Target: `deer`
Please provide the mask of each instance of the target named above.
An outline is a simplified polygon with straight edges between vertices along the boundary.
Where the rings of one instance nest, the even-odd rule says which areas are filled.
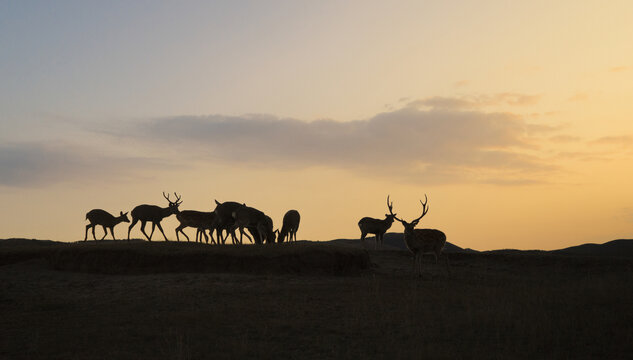
[[[390,214],[385,214],[385,219],[377,219],[369,217],[365,217],[361,219],[358,223],[361,233],[360,241],[364,246],[364,241],[367,234],[375,234],[375,249],[383,246],[383,236],[392,225],[396,214],[391,213],[392,207],[389,203],[389,196],[387,199],[387,204],[390,210]]]
[[[139,220],[141,223],[141,231],[147,238],[150,242],[155,229],[157,226],[165,238],[165,241],[169,241],[164,232],[160,223],[164,218],[179,212],[178,206],[182,203],[181,198],[174,192],[176,199],[175,201],[171,201],[168,194],[163,193],[164,198],[170,203],[165,209],[155,205],[149,205],[145,204],[136,206],[131,212],[132,222],[128,229],[128,242],[130,239],[130,231]],[[144,229],[146,224],[148,221],[152,223],[152,230],[149,236],[146,233]]]
[[[99,240],[104,240],[108,233],[107,229],[109,228],[113,238],[113,240],[116,240],[114,233],[114,226],[122,222],[130,222],[129,218],[127,217],[127,213],[120,212],[120,216],[116,217],[104,210],[100,209],[93,209],[86,214],[86,220],[90,220],[90,224],[86,225],[84,241],[87,241],[88,231],[91,227],[94,240],[96,241],[95,231],[96,225],[102,225],[104,232],[104,236]]]
[[[245,206],[245,204],[241,204],[237,202],[228,201],[228,202],[221,203],[216,200],[215,199],[216,207],[214,211],[216,215],[212,227],[211,231],[215,230],[217,236],[218,242],[224,244],[226,239],[223,236],[223,231],[226,230],[227,232],[227,238],[230,233],[234,245],[237,241],[237,239],[234,232],[231,232],[231,228],[233,227],[235,221],[232,215],[234,211],[235,211],[242,206]]]
[[[290,210],[285,213],[283,220],[283,224],[281,229],[278,235],[278,242],[280,243],[284,241],[287,235],[288,237],[288,242],[292,241],[294,236],[294,240],[296,243],[296,234],[298,230],[300,221],[300,213],[296,210]]]
[[[422,260],[423,254],[432,253],[435,257],[436,263],[441,255],[446,243],[446,236],[442,231],[435,229],[415,229],[418,223],[427,213],[429,209],[427,205],[428,199],[425,193],[425,201],[420,200],[422,207],[422,214],[417,218],[409,222],[399,219],[392,211],[393,203],[389,203],[389,195],[387,198],[388,207],[390,212],[394,219],[400,222],[404,228],[404,242],[409,251],[414,254],[414,273],[421,277],[422,275]],[[446,254],[443,254],[446,261],[447,272],[450,273],[448,257]]]
[[[240,238],[239,243],[242,244],[243,235],[247,236],[251,242],[258,244],[268,243],[271,244],[275,242],[276,233],[273,229],[273,222],[271,218],[260,211],[254,208],[243,205],[236,210],[232,214],[234,222],[230,232],[235,233],[235,230],[239,229],[240,233]],[[246,227],[253,236],[252,239],[244,230]]]
[[[182,230],[187,227],[193,227],[197,229],[196,242],[198,242],[198,237],[200,237],[200,242],[202,242],[202,236],[203,234],[208,245],[209,239],[204,229],[209,229],[215,218],[215,212],[205,212],[190,210],[184,210],[177,213],[176,217],[180,224],[176,229],[176,233],[177,241],[179,241],[179,233],[182,233],[186,238],[189,243],[190,240],[187,234]],[[211,237],[212,243],[214,243],[213,234],[211,231]]]

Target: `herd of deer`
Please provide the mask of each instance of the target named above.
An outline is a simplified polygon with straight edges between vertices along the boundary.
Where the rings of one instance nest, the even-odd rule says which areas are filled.
[[[287,238],[289,242],[296,241],[296,233],[299,227],[300,215],[297,210],[289,210],[284,216],[281,230],[273,230],[273,222],[271,218],[259,210],[237,202],[227,202],[221,203],[216,200],[216,209],[212,212],[205,212],[190,210],[180,211],[181,197],[174,193],[176,198],[173,202],[163,191],[163,195],[170,204],[166,207],[143,204],[134,208],[131,213],[132,221],[128,228],[128,241],[130,237],[130,232],[137,222],[141,221],[141,231],[150,242],[156,226],[160,230],[167,242],[168,240],[160,223],[166,217],[175,214],[180,224],[176,229],[176,235],[178,242],[180,232],[190,241],[183,229],[190,227],[197,229],[196,242],[202,242],[202,236],[208,244],[210,236],[212,244],[216,243],[212,233],[216,232],[217,244],[224,244],[230,234],[233,244],[241,244],[244,235],[254,244],[273,244],[276,240],[281,243]],[[422,214],[410,222],[400,219],[393,212],[393,204],[387,195],[387,206],[390,214],[385,214],[385,219],[379,219],[364,217],[358,223],[361,233],[360,239],[363,244],[368,233],[376,236],[375,247],[382,246],[384,235],[396,219],[404,226],[404,243],[414,256],[414,272],[421,276],[423,254],[432,253],[437,261],[442,254],[446,241],[446,235],[441,231],[433,229],[414,229],[422,218],[427,214],[429,208],[427,205],[428,199],[425,194],[425,200],[422,204]],[[130,222],[127,213],[120,212],[120,216],[116,217],[101,209],[93,209],[86,214],[86,219],[91,222],[86,227],[84,242],[87,240],[88,230],[92,228],[93,237],[96,241],[95,231],[96,225],[101,225],[105,232],[101,240],[105,238],[109,229],[115,241],[114,226],[122,222]],[[145,231],[146,222],[152,222],[152,229],[149,236]],[[444,255],[448,272],[448,257]],[[239,241],[236,235],[236,229],[240,232]],[[250,232],[251,236],[246,231]]]
[[[216,200],[216,209],[212,212],[205,212],[190,210],[180,211],[181,197],[174,193],[176,198],[173,202],[168,194],[162,194],[169,203],[167,207],[143,204],[135,207],[131,212],[132,221],[128,228],[128,241],[130,237],[130,232],[137,222],[141,222],[141,231],[150,242],[156,227],[160,230],[167,242],[168,240],[161,226],[161,221],[174,213],[180,224],[176,229],[176,235],[178,242],[180,232],[190,241],[183,229],[190,227],[197,229],[196,242],[202,242],[202,236],[208,244],[210,238],[212,243],[216,243],[212,233],[216,232],[218,244],[224,244],[230,233],[233,244],[241,244],[244,235],[252,242],[257,244],[274,243],[277,237],[278,242],[283,242],[287,237],[289,241],[296,240],[296,233],[299,226],[300,216],[297,210],[290,210],[284,216],[281,230],[273,230],[273,222],[271,218],[262,212],[256,209],[237,202],[227,202],[221,203]],[[120,216],[116,217],[101,209],[93,209],[86,214],[86,218],[91,223],[86,226],[84,242],[87,240],[88,230],[92,228],[93,237],[96,241],[95,231],[96,225],[101,225],[105,232],[101,240],[105,238],[109,229],[115,241],[114,226],[122,222],[130,222],[127,213],[120,212]],[[152,228],[149,236],[145,231],[146,222],[152,222]],[[240,231],[240,237],[238,241],[235,231]],[[246,228],[252,236],[245,232]],[[206,230],[210,230],[207,237]],[[225,238],[223,232],[227,233]]]

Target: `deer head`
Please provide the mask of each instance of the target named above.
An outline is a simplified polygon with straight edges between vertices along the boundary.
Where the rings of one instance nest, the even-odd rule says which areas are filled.
[[[127,216],[128,212],[124,213],[121,211],[120,210],[120,215],[119,217],[120,221],[124,222],[128,222],[129,223],[130,221],[128,217]]]
[[[169,202],[169,206],[168,207],[171,211],[171,213],[175,214],[179,213],[179,209],[178,208],[181,203],[182,203],[181,198],[181,196],[179,196],[174,192],[176,199],[175,201],[171,201],[169,197],[169,194],[165,194],[163,191],[163,195],[168,202]]]
[[[427,205],[428,199],[425,193],[425,201],[423,202],[420,200],[423,208],[422,213],[419,217],[415,219],[410,222],[405,221],[396,217],[396,215],[392,211],[393,206],[393,202],[389,203],[389,195],[387,198],[387,203],[390,215],[396,220],[402,223],[405,229],[405,232],[412,231],[419,222],[421,218],[425,216],[428,211],[429,207]]]

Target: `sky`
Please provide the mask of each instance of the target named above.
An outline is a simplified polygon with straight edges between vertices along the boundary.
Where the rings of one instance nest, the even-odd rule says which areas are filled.
[[[285,211],[296,208],[303,215],[297,238],[313,240],[360,237],[357,221],[364,216],[384,218],[388,194],[398,215],[408,221],[422,214],[419,200],[428,195],[429,211],[417,227],[442,229],[453,244],[474,249],[555,249],[585,243],[633,237],[633,110],[633,1],[363,1],[132,1],[38,1],[0,2],[0,217],[0,238],[19,237],[72,241],[83,240],[86,212],[97,207],[116,214],[142,204],[168,205],[162,191],[182,195],[181,209],[212,211],[216,200],[244,202],[269,214],[278,228]],[[169,238],[175,239],[176,220],[173,216],[162,221]],[[115,227],[118,238],[127,236],[127,225]],[[403,231],[397,222],[389,231]],[[142,237],[137,227],[131,236]]]

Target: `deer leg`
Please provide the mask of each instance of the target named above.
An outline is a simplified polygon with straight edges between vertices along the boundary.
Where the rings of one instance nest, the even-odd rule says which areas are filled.
[[[128,230],[128,235],[127,239],[129,242],[130,238],[130,232],[133,227],[138,221],[138,219],[134,218],[133,219],[133,220],[131,224],[129,225]]]
[[[147,235],[145,231],[146,221],[141,221],[141,231],[146,237],[150,242],[151,240],[150,236]]]
[[[95,233],[96,225],[92,227],[92,232],[94,240],[96,241],[96,237]]]
[[[159,221],[157,224],[156,222],[156,225],[163,235],[165,240],[165,241],[169,241],[166,236],[164,232],[160,223]],[[183,233],[184,235],[184,232]]]
[[[104,240],[107,235],[108,231],[107,232],[107,227],[104,225],[102,225],[104,231],[104,235],[103,236],[100,240]]]
[[[187,239],[188,242],[189,240],[189,239],[187,235],[185,234],[183,230],[186,226],[183,226],[182,224],[176,228],[176,234],[178,243],[179,241],[179,232],[182,232],[183,234]]]
[[[116,241],[115,235],[114,232],[114,227],[111,227],[110,230],[114,241]]]
[[[90,228],[91,226],[92,228],[92,224],[88,224],[87,226],[86,224],[85,232],[85,236],[84,241],[87,241],[87,238],[88,232]]]
[[[151,239],[153,236],[154,230],[155,232],[156,223],[152,222],[152,229],[149,237],[149,241],[151,241]]]
[[[201,229],[202,235],[204,235],[205,239],[205,243],[208,244],[209,242],[209,238],[206,233],[206,230],[205,229]],[[200,242],[202,242],[202,236],[200,239]]]
[[[253,238],[250,237],[246,231],[241,229],[241,230],[246,237],[248,238],[251,243],[255,242],[254,241]],[[240,244],[242,244],[242,240],[240,240]],[[255,236],[254,234],[251,235]]]

